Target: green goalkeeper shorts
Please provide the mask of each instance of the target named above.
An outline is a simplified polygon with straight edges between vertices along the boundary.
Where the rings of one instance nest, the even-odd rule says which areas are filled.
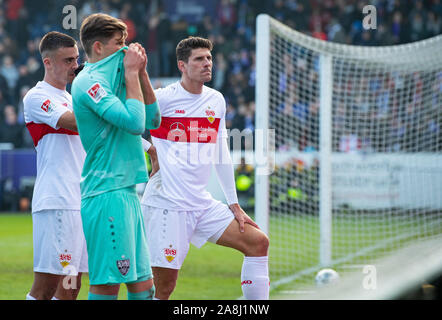
[[[147,279],[152,278],[152,273],[142,214],[139,199],[134,186],[104,193],[90,198],[82,199],[81,212],[83,226],[87,247],[90,285],[96,285],[113,284],[133,282],[142,278]]]

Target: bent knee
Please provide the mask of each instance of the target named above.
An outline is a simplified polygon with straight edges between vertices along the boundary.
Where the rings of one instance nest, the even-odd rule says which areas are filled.
[[[256,255],[259,256],[267,256],[268,254],[269,243],[269,239],[268,236],[263,233],[262,233],[257,242],[256,247]]]
[[[244,253],[247,256],[267,256],[268,254],[269,243],[269,239],[265,233],[261,232],[257,235],[259,236],[254,237],[252,243],[248,245]]]

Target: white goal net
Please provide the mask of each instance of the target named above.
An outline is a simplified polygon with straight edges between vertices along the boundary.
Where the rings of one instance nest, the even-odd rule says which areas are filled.
[[[312,38],[291,29],[266,15],[259,15],[257,22],[257,54],[256,129],[275,129],[275,167],[271,175],[257,175],[255,189],[255,215],[259,224],[270,236],[270,270],[273,287],[296,280],[312,283],[313,275],[319,268],[330,266],[341,272],[353,265],[368,264],[372,261],[418,241],[440,235],[442,228],[442,36],[410,44],[387,47],[361,47],[332,43]]]

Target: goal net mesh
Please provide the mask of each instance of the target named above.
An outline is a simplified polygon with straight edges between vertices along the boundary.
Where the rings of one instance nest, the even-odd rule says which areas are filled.
[[[270,63],[268,79],[256,79],[269,82],[269,100],[266,110],[257,109],[257,113],[268,112],[268,128],[275,129],[276,166],[272,174],[268,176],[270,256],[270,270],[273,286],[295,281],[311,284],[315,272],[325,265],[320,260],[320,195],[321,109],[321,91],[331,90],[331,166],[331,260],[328,264],[343,274],[350,265],[364,264],[422,239],[427,239],[442,233],[442,133],[442,35],[416,43],[391,47],[361,47],[330,43],[306,36],[270,18],[269,34],[270,52],[257,54],[268,54]],[[332,76],[327,88],[321,88],[321,56],[330,57]]]

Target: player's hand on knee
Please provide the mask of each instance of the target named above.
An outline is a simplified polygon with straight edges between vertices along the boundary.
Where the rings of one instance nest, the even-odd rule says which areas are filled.
[[[234,215],[236,220],[239,222],[240,232],[244,232],[244,228],[245,224],[249,224],[259,229],[258,225],[250,218],[240,206],[236,203],[229,206],[230,210],[232,211]]]

